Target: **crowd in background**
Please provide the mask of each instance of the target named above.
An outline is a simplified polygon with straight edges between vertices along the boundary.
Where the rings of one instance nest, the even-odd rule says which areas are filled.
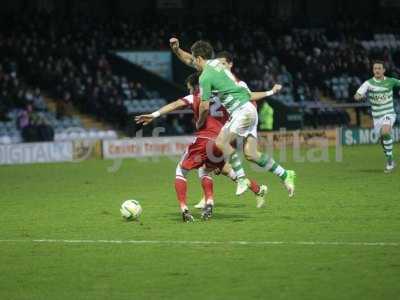
[[[319,101],[321,94],[343,101],[352,101],[351,97],[357,86],[363,81],[371,76],[371,60],[376,59],[381,59],[385,61],[388,71],[394,75],[400,74],[399,64],[400,58],[400,44],[393,48],[385,47],[377,47],[368,50],[360,43],[365,40],[373,40],[376,33],[386,33],[398,32],[399,22],[391,24],[388,20],[381,26],[377,24],[372,25],[367,21],[350,20],[333,22],[325,27],[300,29],[292,28],[284,28],[274,29],[251,20],[238,19],[233,16],[225,16],[216,19],[212,19],[206,24],[190,27],[182,36],[189,46],[195,39],[206,38],[211,40],[217,51],[224,49],[235,54],[235,72],[255,90],[268,88],[275,82],[282,82],[286,88],[286,93],[293,94],[289,101]],[[340,81],[343,76],[347,78],[349,90],[345,95],[336,94],[334,87],[330,81],[336,77]]]
[[[374,58],[384,59],[391,74],[399,74],[400,47],[366,49],[360,41],[373,39],[376,32],[392,32],[394,27],[369,27],[368,22],[351,21],[331,23],[325,28],[294,29],[269,26],[261,20],[239,19],[233,16],[210,17],[207,22],[185,22],[172,24],[163,18],[125,20],[100,20],[78,17],[67,21],[53,19],[48,16],[39,15],[26,17],[14,17],[6,20],[8,26],[0,31],[0,53],[2,60],[0,67],[0,80],[1,88],[0,119],[4,119],[7,111],[12,107],[19,107],[28,115],[37,110],[46,110],[41,90],[57,99],[57,114],[59,118],[71,115],[74,109],[91,114],[120,128],[124,128],[130,119],[123,103],[125,99],[144,99],[154,97],[156,93],[148,90],[139,82],[134,82],[114,72],[107,58],[109,49],[146,49],[153,50],[168,49],[168,38],[174,35],[181,39],[182,46],[188,48],[192,42],[198,39],[209,39],[217,51],[226,50],[235,54],[234,72],[254,90],[267,90],[276,82],[283,84],[284,88],[278,99],[287,103],[319,102],[322,96],[341,101],[352,101],[352,96],[362,81],[371,76],[370,62]],[[170,121],[176,134],[186,130],[179,120],[186,122],[182,116]]]
[[[17,63],[19,73],[23,74],[25,80],[34,86],[40,86],[58,100],[57,107],[57,114],[59,118],[71,116],[74,106],[86,113],[93,114],[101,120],[108,121],[122,128],[127,120],[123,100],[127,98],[148,98],[148,93],[140,82],[132,82],[112,72],[110,65],[106,57],[107,50],[117,44],[112,38],[112,34],[107,35],[107,29],[96,23],[96,29],[90,23],[73,21],[64,28],[60,28],[56,25],[52,24],[48,18],[38,18],[29,21],[29,25],[24,27],[14,24],[15,31],[11,33],[8,32],[0,36],[0,51],[3,56],[12,58]]]
[[[18,70],[16,61],[3,57],[0,61],[0,121],[5,123],[11,132],[20,131],[23,138],[26,142],[45,141],[49,141],[53,139],[54,131],[48,123],[39,113],[48,110],[39,87],[33,88],[25,83],[19,76]],[[11,116],[8,113],[14,109],[16,113]]]

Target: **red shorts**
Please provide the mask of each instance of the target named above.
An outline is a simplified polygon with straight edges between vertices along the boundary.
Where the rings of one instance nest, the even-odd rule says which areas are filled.
[[[222,152],[216,147],[214,140],[203,138],[196,138],[193,143],[188,146],[183,156],[180,164],[182,168],[188,170],[197,169],[204,165],[209,169],[214,169],[219,168],[221,171],[225,163]]]

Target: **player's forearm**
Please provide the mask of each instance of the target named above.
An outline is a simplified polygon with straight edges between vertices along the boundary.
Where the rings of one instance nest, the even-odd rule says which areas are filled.
[[[261,92],[251,92],[251,100],[254,101],[258,101],[267,97],[274,95],[274,91],[271,89],[272,90]]]
[[[177,100],[162,107],[157,111],[152,114],[156,117],[167,114],[173,111],[183,108],[186,104],[181,100]]]
[[[192,60],[192,55],[189,53],[185,51],[180,48],[176,49],[178,50],[174,50],[174,52],[178,58],[180,60],[185,64],[191,67],[193,67]]]

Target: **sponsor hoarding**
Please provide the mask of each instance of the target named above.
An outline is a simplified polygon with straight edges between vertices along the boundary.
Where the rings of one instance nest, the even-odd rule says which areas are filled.
[[[137,157],[165,156],[172,155],[181,155],[189,144],[193,142],[194,137],[190,136],[183,136],[179,137],[160,137],[138,138],[129,139],[109,140],[103,140],[103,157],[111,159],[119,158],[132,157],[132,158]]]
[[[52,162],[56,162],[73,161],[73,149],[72,142],[47,142],[45,143],[26,143],[6,145],[0,145],[0,165],[15,164],[43,163]]]

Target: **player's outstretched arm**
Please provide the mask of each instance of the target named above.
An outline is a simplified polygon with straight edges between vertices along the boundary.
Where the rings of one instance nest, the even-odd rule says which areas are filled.
[[[192,55],[188,52],[185,51],[180,48],[179,44],[179,40],[176,38],[172,38],[168,41],[170,42],[170,46],[172,50],[178,58],[180,60],[185,64],[189,66],[194,68],[194,66],[192,62]]]
[[[262,92],[251,92],[251,100],[253,101],[257,101],[263,99],[263,98],[271,96],[281,91],[282,87],[283,86],[279,84],[275,84],[271,90]]]
[[[158,110],[150,114],[140,115],[135,117],[135,122],[138,124],[148,125],[150,123],[155,119],[162,115],[170,113],[170,112],[184,108],[187,104],[184,100],[180,99],[177,100],[166,105],[162,107]]]

